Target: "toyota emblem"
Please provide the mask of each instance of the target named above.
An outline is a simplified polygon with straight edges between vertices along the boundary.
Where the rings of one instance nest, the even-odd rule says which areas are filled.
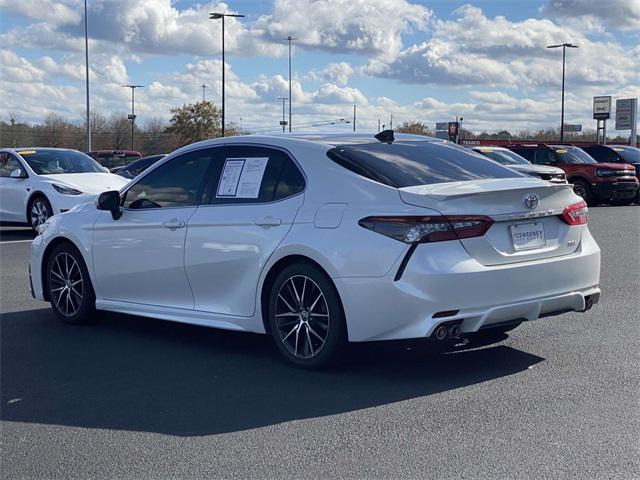
[[[539,203],[539,196],[533,193],[529,193],[524,196],[523,201],[524,206],[531,210],[536,209]]]

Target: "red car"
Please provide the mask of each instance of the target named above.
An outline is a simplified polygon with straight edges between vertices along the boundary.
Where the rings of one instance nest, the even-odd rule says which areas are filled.
[[[604,202],[609,202],[615,205],[627,205],[633,201],[640,187],[634,167],[628,164],[614,163],[599,163],[579,147],[563,145],[529,144],[515,144],[505,146],[533,163],[540,165],[551,165],[560,168],[566,172],[567,181],[573,185],[575,193],[584,198],[588,205],[593,205]]]

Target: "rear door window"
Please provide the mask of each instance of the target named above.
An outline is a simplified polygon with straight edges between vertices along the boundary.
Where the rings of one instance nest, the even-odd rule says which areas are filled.
[[[216,164],[212,170],[204,202],[210,204],[233,204],[266,203],[283,199],[297,194],[304,190],[305,184],[304,177],[295,163],[284,151],[267,147],[255,146],[228,146],[223,149],[224,154],[216,159]]]
[[[383,184],[398,188],[420,185],[494,178],[513,178],[521,175],[486,158],[454,144],[417,141],[408,141],[390,144],[380,143],[341,145],[329,150],[328,157],[350,171]]]

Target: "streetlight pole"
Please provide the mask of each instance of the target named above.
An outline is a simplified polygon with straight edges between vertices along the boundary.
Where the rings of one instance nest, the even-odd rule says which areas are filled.
[[[552,45],[547,46],[547,48],[558,48],[562,47],[563,51],[562,60],[562,90],[561,113],[560,140],[560,143],[563,143],[564,139],[564,109],[565,87],[565,72],[566,52],[566,48],[579,48],[578,46],[570,43],[562,43],[564,44]]]
[[[84,15],[85,37],[85,64],[86,86],[86,136],[87,152],[90,152],[92,148],[91,145],[91,137],[90,114],[89,78],[88,36],[88,25],[87,4],[87,0],[84,0]]]
[[[285,103],[288,98],[286,97],[277,97],[277,99],[282,100],[282,121],[280,122],[282,126],[282,132],[285,133],[285,130],[287,123],[285,119]]]
[[[221,107],[222,105],[221,114],[222,118],[221,131],[221,136],[224,137],[225,135],[225,17],[244,17],[244,15],[237,14],[219,13],[210,13],[209,18],[213,20],[222,19],[222,92]]]
[[[356,104],[354,104],[353,109],[353,132],[357,131],[356,130]]]
[[[205,90],[207,87],[208,86],[203,83],[201,86],[202,90],[202,101],[205,102]]]
[[[289,35],[286,39],[288,42],[288,59],[289,81],[289,132],[293,131],[292,130],[292,100],[291,102],[292,96],[292,66],[291,68],[292,62],[291,58],[292,48],[292,41],[296,39]]]
[[[143,85],[122,85],[122,87],[129,88],[131,89],[131,113],[128,117],[131,122],[131,150],[134,150],[134,126],[136,117],[134,108],[135,100],[135,89],[143,87]]]

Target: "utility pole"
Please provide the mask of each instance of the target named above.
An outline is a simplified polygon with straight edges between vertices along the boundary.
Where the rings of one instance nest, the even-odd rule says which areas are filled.
[[[566,52],[566,48],[579,48],[578,46],[570,43],[562,43],[564,44],[552,45],[546,47],[549,48],[558,48],[562,47],[563,51],[562,60],[562,90],[561,113],[560,140],[560,144],[564,142],[564,115],[565,81],[565,70]]]
[[[131,89],[131,95],[132,93],[131,102],[131,113],[128,117],[131,123],[131,150],[134,150],[134,126],[136,117],[134,108],[135,100],[135,89],[144,87],[142,85],[122,85],[122,87],[129,88]]]
[[[379,117],[377,122],[378,124],[378,128],[377,126],[378,134],[381,130],[380,131],[381,126],[381,122]]]
[[[286,39],[288,42],[288,59],[289,81],[289,118],[288,129],[290,133],[292,130],[292,71],[292,61],[291,57],[292,53],[292,41],[296,39],[289,35]]]
[[[203,104],[205,101],[205,90],[207,87],[208,86],[203,83],[201,86],[202,90],[202,98]]]
[[[285,119],[285,103],[288,98],[286,97],[277,97],[277,99],[282,100],[282,121],[280,121],[280,125],[282,126],[282,132],[285,133],[285,130],[287,123]]]
[[[88,29],[87,0],[84,0],[84,15],[85,37],[85,65],[86,87],[86,144],[87,152],[90,152],[92,150],[91,143],[91,135],[90,112],[90,105],[89,82],[89,68],[88,45]]]
[[[225,65],[226,67],[225,58],[225,17],[244,17],[244,15],[237,14],[217,13],[210,13],[209,18],[214,20],[221,19],[222,21],[222,95],[221,104],[222,108],[221,113],[222,119],[221,132],[221,136],[224,137],[225,135]]]
[[[356,110],[357,106],[358,105],[354,104],[353,109],[353,132],[357,131],[356,130]]]
[[[389,129],[393,130],[393,114],[390,114],[390,124]]]

